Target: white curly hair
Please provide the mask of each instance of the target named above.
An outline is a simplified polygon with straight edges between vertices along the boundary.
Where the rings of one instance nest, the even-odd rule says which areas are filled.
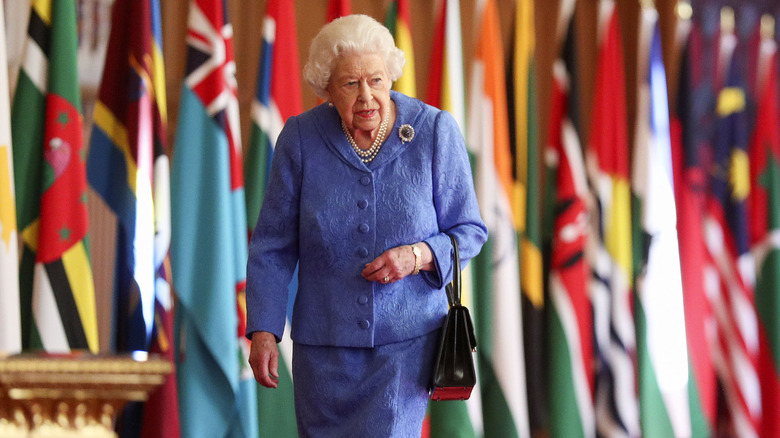
[[[383,57],[390,81],[394,82],[401,76],[405,60],[405,55],[403,51],[395,46],[394,40],[389,30],[373,18],[366,15],[356,14],[338,18],[325,25],[313,39],[310,48],[308,60],[303,70],[303,77],[320,98],[327,98],[326,90],[335,63],[339,56],[346,54],[378,54]]]

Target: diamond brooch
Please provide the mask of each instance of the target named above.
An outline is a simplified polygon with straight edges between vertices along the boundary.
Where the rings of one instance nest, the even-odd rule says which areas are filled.
[[[403,124],[398,130],[400,140],[404,143],[409,142],[414,138],[415,133],[414,129],[411,125],[407,124]]]

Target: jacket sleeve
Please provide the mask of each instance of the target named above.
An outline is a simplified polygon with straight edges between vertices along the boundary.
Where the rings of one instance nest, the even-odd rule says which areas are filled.
[[[298,120],[292,117],[285,125],[276,142],[269,179],[259,217],[249,244],[248,253],[247,282],[247,323],[246,336],[250,338],[254,331],[265,331],[273,333],[280,342],[284,329],[289,296],[288,287],[298,261],[298,232],[301,178],[302,178],[301,151]]]
[[[458,242],[462,266],[466,265],[470,259],[476,256],[487,239],[487,228],[480,216],[469,159],[464,140],[454,118],[447,111],[442,111],[437,114],[435,125],[432,168],[433,176],[433,198],[440,232],[424,240],[433,251],[435,270],[423,273],[425,280],[433,287],[440,288],[452,279],[452,245],[448,234],[455,236]]]

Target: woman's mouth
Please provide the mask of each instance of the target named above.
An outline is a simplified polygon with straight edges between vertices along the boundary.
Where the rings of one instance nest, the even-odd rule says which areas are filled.
[[[376,109],[372,109],[368,110],[358,111],[356,114],[362,118],[368,119],[373,118],[377,111]]]

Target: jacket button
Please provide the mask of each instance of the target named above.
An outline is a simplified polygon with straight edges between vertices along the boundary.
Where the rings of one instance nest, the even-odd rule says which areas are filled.
[[[358,229],[361,233],[365,233],[364,234],[369,232],[370,228],[368,224],[367,224],[364,223],[359,225]]]
[[[368,176],[364,176],[360,178],[360,183],[365,186],[369,185],[371,182],[371,178]]]
[[[361,257],[366,257],[368,254],[368,249],[366,248],[360,248],[358,251],[358,255]]]
[[[366,200],[359,200],[357,204],[360,209],[364,209],[367,207],[368,203]]]
[[[370,322],[367,320],[359,320],[358,323],[359,327],[363,329],[368,329],[370,326]]]
[[[364,295],[363,295],[359,297],[357,301],[359,304],[364,305],[368,303],[368,297]]]

